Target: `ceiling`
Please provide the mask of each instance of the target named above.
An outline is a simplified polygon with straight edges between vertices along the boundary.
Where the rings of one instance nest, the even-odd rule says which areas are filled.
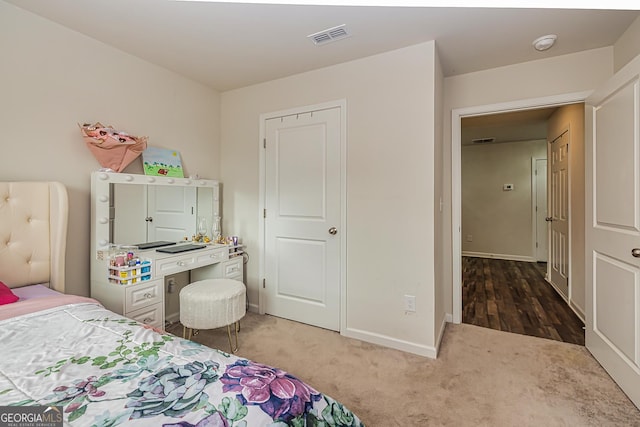
[[[445,77],[522,62],[612,45],[639,14],[639,10],[534,9],[520,8],[508,9],[489,7],[419,7],[339,6],[229,3],[159,0],[3,0],[64,26],[221,91],[228,90],[275,79],[435,39]],[[351,37],[317,46],[306,36],[344,23]],[[533,39],[549,33],[558,34],[558,43],[547,52],[537,52],[532,46]]]
[[[639,10],[566,9],[554,8],[434,7],[336,6],[156,0],[3,0],[140,58],[168,69],[220,91],[230,90],[376,54],[435,39],[445,77],[612,45],[640,14]],[[548,109],[463,119],[462,124],[462,140],[464,145],[476,138],[493,137],[499,142],[546,138],[546,119],[553,111]],[[344,23],[349,38],[317,46],[306,36]],[[532,47],[533,40],[545,34],[557,34],[559,40],[549,51],[539,52]]]
[[[549,117],[556,111],[558,107],[546,107],[544,108],[534,109],[462,118],[461,123],[461,145],[474,145],[473,140],[491,138],[495,141],[487,142],[482,144],[540,140],[547,140],[547,122]]]

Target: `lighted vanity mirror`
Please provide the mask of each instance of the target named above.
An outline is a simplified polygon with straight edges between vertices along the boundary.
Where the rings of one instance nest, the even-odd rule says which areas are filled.
[[[211,180],[160,177],[130,174],[95,172],[92,175],[92,220],[95,226],[94,247],[98,250],[103,250],[111,244],[128,245],[159,241],[180,241],[192,238],[197,232],[199,222],[205,222],[210,235],[214,217],[219,216],[219,182]]]

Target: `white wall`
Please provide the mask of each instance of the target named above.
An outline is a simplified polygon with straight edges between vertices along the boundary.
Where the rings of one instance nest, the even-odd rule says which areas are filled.
[[[616,42],[614,45],[614,69],[616,72],[620,69],[636,56],[640,54],[640,16],[634,20],[634,21]]]
[[[593,90],[613,74],[613,47],[597,49],[477,72],[445,78],[444,125],[444,149],[443,164],[445,165],[443,194],[445,195],[444,230],[445,237],[442,249],[445,259],[444,280],[448,285],[448,291],[452,292],[452,260],[451,256],[453,231],[451,227],[451,161],[451,110],[533,99]],[[451,292],[445,300],[451,304],[452,298]],[[452,313],[452,306],[448,305],[447,312]]]
[[[248,296],[251,304],[258,302],[258,228],[259,224],[258,187],[259,130],[261,114],[342,99],[347,101],[347,298],[345,334],[422,354],[433,353],[434,337],[434,107],[434,41],[249,87],[222,93],[222,179],[224,183],[223,229],[243,237],[251,258],[247,267]],[[417,312],[407,316],[403,309],[403,294],[416,295]]]
[[[464,255],[499,258],[526,261],[535,261],[532,221],[532,183],[532,158],[547,158],[547,145],[545,139],[541,140],[479,145],[466,145],[462,147],[462,250]],[[513,191],[503,191],[503,184],[513,184]],[[472,236],[472,241],[468,241],[467,236]]]
[[[89,295],[90,173],[101,167],[83,142],[77,123],[99,121],[135,135],[149,136],[149,145],[178,149],[186,172],[209,178],[219,178],[219,94],[199,84],[10,5],[0,0],[0,117],[2,162],[0,180],[8,181],[29,180],[57,180],[68,186],[70,204],[70,228],[67,243],[67,293]],[[141,160],[137,159],[126,171],[142,174]]]
[[[443,196],[442,192],[445,167],[440,160],[443,155],[443,136],[444,132],[443,123],[444,81],[444,77],[440,59],[436,52],[436,60],[434,86],[435,90],[435,118],[434,181],[433,201],[434,205],[434,262],[435,272],[434,325],[434,335],[436,342],[436,348],[438,348],[448,319],[446,310],[447,306],[447,283],[443,280],[444,272],[443,254],[441,248],[445,237],[443,233],[443,211],[442,204]]]

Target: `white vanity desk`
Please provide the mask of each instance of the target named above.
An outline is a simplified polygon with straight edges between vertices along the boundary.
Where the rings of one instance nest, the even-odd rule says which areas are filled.
[[[131,284],[123,285],[109,281],[109,261],[111,242],[129,244],[161,240],[176,241],[177,232],[186,237],[194,235],[197,218],[203,216],[211,218],[220,214],[218,181],[206,180],[197,180],[114,173],[94,172],[92,176],[92,216],[91,247],[93,252],[91,259],[91,296],[99,301],[110,310],[154,327],[165,328],[165,277],[189,270],[192,281],[208,278],[224,277],[242,280],[243,256],[229,257],[229,246],[212,244],[200,249],[172,254],[157,252],[155,248],[135,251],[137,257],[151,262],[151,278]],[[193,205],[184,207],[186,217],[180,226],[154,229],[149,220],[151,216],[146,205],[147,192],[155,191],[159,186],[164,186],[163,191],[194,194]],[[138,229],[145,231],[144,236],[122,237],[123,232],[118,232],[115,222],[119,220],[117,210],[122,210],[122,200],[124,193],[144,194],[145,204],[141,207],[132,207],[126,204],[127,215],[126,233],[136,234]],[[176,197],[176,202],[169,200],[171,206],[180,205],[182,197]],[[122,196],[116,195],[116,188],[121,191]],[[176,245],[191,244],[190,240]]]

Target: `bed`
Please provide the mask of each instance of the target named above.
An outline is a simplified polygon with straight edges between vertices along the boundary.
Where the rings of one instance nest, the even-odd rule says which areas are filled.
[[[65,425],[82,426],[150,425],[159,426],[363,426],[362,422],[345,406],[288,373],[275,367],[264,365],[151,328],[106,310],[99,302],[90,298],[65,294],[65,256],[68,206],[66,188],[57,182],[2,182],[0,187],[0,301],[5,302],[0,307],[0,406],[34,406],[52,408],[61,411]]]

